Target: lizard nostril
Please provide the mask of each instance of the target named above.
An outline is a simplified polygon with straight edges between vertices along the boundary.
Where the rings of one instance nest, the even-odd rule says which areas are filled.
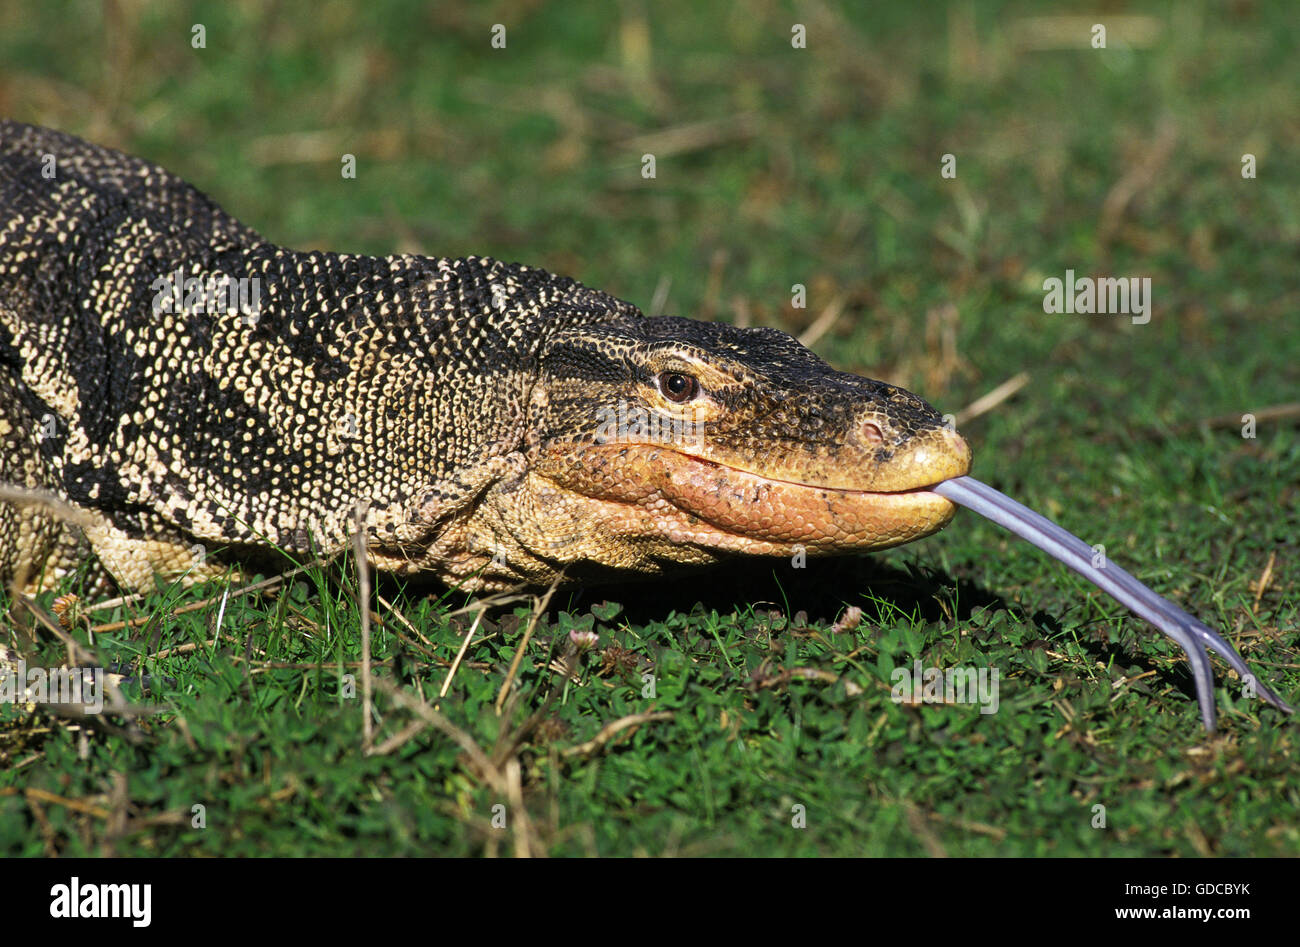
[[[860,428],[860,435],[863,441],[872,446],[881,446],[884,442],[884,437],[879,425],[869,421],[863,422]]]

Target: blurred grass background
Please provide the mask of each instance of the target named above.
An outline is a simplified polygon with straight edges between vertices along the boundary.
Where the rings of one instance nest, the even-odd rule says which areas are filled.
[[[838,367],[898,382],[950,413],[1026,371],[1023,389],[962,428],[976,450],[975,474],[1053,517],[1231,636],[1287,696],[1296,695],[1300,442],[1295,429],[1300,386],[1297,47],[1292,5],[1258,2],[1102,3],[1095,12],[1057,3],[959,2],[944,4],[750,3],[153,3],[120,1],[0,6],[0,112],[148,157],[194,183],[271,240],[303,249],[493,256],[545,266],[655,311],[805,332],[819,319],[813,347]],[[944,535],[858,563],[752,566],[630,606],[621,632],[638,640],[699,636],[691,661],[722,661],[683,705],[704,706],[721,690],[722,721],[701,714],[691,740],[670,729],[601,769],[534,774],[540,799],[567,779],[582,790],[548,826],[551,851],[1297,854],[1296,807],[1294,726],[1239,708],[1240,735],[1204,747],[1175,650],[997,528],[964,514]],[[763,611],[727,605],[770,601],[820,627],[872,588],[902,612],[878,642],[865,622],[858,644],[907,662],[920,653],[972,660],[967,632],[979,638],[980,661],[1023,670],[1026,711],[979,719],[815,695],[798,681],[755,721],[726,648],[755,648]],[[424,757],[431,798],[456,782],[461,814],[429,826],[324,832],[316,846],[290,839],[292,819],[263,826],[264,851],[340,851],[370,830],[384,851],[481,851],[462,823],[491,793],[458,773],[453,751]],[[46,833],[13,795],[13,850],[244,850],[145,827],[106,839],[93,820]],[[1154,318],[1044,314],[1043,280],[1080,275],[1151,277]],[[814,797],[838,832],[778,833],[734,809]],[[8,783],[66,793],[67,746],[18,742],[28,768]],[[294,729],[215,696],[203,707],[214,728]],[[785,654],[846,674],[854,661],[815,637]],[[1076,831],[1096,798],[1128,810],[1121,832]],[[1113,688],[1137,650],[1162,671],[1149,691]],[[659,769],[706,770],[719,765],[708,803]],[[1099,692],[1083,717],[1052,703],[1100,674]],[[115,750],[77,782],[90,795],[127,764]],[[592,732],[615,711],[587,701],[564,726]],[[1240,415],[1280,405],[1253,440],[1240,437]],[[635,780],[669,780],[648,810],[633,804]],[[167,809],[167,792],[143,777],[141,812]],[[825,714],[839,721],[793,749],[800,727]],[[739,769],[731,755],[738,740],[763,764]],[[327,739],[346,760],[356,734],[345,729]],[[765,646],[734,661],[749,670],[771,657]],[[1090,48],[1092,23],[1107,25],[1107,48]],[[356,180],[340,177],[342,154],[357,156]],[[460,633],[433,611],[432,620],[454,647]],[[808,287],[807,309],[790,305],[794,283]],[[1258,177],[1242,179],[1244,153],[1257,156]],[[939,175],[942,155],[956,157],[956,179]],[[792,25],[806,27],[807,49],[792,48]],[[203,24],[207,48],[191,48],[192,26]],[[491,47],[493,24],[506,27],[506,48]],[[656,178],[640,175],[645,153],[656,156]],[[176,742],[175,767],[194,751]],[[204,630],[174,625],[176,640]],[[625,783],[602,782],[617,765]],[[627,603],[647,592],[614,590]]]

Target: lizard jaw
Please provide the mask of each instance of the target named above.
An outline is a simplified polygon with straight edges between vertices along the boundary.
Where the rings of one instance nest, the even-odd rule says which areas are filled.
[[[551,465],[543,475],[565,491],[580,494],[588,501],[599,501],[595,521],[588,528],[643,539],[658,537],[679,545],[761,555],[788,554],[800,547],[812,553],[863,552],[902,544],[938,531],[952,519],[956,505],[922,485],[909,489],[880,492],[814,485],[767,477],[656,444],[569,445],[563,445],[568,459],[561,472]],[[942,470],[935,482],[957,474]]]

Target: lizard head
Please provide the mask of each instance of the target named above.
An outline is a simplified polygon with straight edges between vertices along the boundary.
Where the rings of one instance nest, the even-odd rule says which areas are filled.
[[[526,486],[527,514],[509,516],[508,532],[537,559],[574,577],[612,569],[651,575],[670,571],[674,564],[708,563],[732,554],[784,555],[864,552],[904,543],[937,531],[953,517],[955,505],[927,488],[970,470],[970,449],[927,402],[895,386],[835,370],[785,333],[766,328],[745,329],[678,318],[621,317],[554,330],[539,351],[529,405]]]

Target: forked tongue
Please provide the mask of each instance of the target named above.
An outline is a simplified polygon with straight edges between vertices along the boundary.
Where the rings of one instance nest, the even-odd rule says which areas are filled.
[[[1121,568],[1107,561],[1100,567],[1093,566],[1094,550],[1081,540],[1045,517],[968,475],[944,481],[930,490],[996,523],[1052,556],[1149,621],[1185,651],[1192,669],[1202,719],[1207,732],[1216,732],[1212,673],[1205,646],[1212,647],[1246,682],[1253,682],[1255,692],[1268,703],[1288,713],[1294,710],[1254,676],[1246,663],[1229,643],[1211,629],[1172,603],[1158,595]]]

